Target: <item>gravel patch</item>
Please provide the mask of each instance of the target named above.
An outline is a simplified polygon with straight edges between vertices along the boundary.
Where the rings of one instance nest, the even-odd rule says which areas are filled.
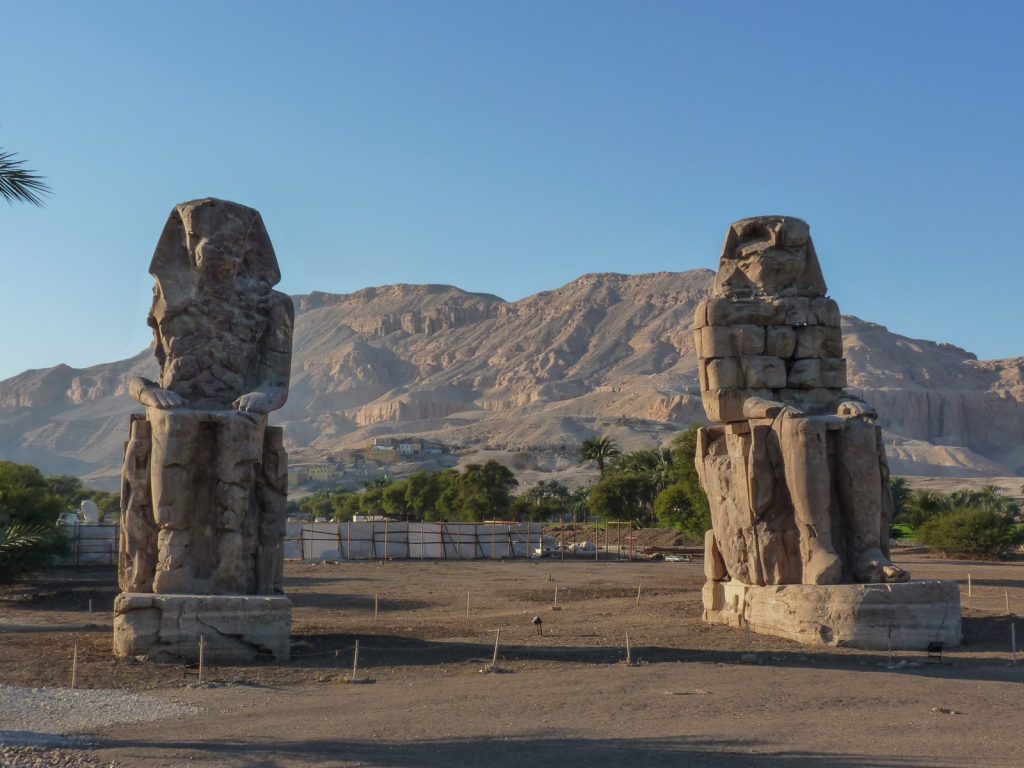
[[[0,766],[17,765],[22,763],[9,762],[8,749],[15,747],[67,747],[85,742],[77,734],[120,724],[193,716],[203,711],[198,707],[149,695],[112,690],[53,688],[21,688],[0,683],[0,748]]]

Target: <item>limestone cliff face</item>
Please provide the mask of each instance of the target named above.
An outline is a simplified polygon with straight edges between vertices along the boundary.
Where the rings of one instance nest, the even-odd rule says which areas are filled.
[[[297,311],[290,399],[274,419],[286,426],[290,450],[314,452],[362,445],[378,434],[418,434],[450,444],[572,453],[579,441],[596,433],[611,435],[626,451],[659,443],[689,422],[703,419],[690,326],[696,304],[707,295],[714,274],[707,269],[680,273],[586,275],[566,285],[513,302],[444,285],[391,285],[343,295],[318,292],[294,298]],[[850,381],[879,410],[898,472],[924,474],[1024,474],[1024,358],[985,362],[954,346],[903,338],[878,325],[850,317],[843,320]],[[124,383],[131,374],[154,376],[157,364],[148,350],[129,360],[77,370],[64,366],[23,373],[0,383],[0,458],[34,462],[50,472],[85,473],[118,465],[127,415],[140,407],[127,398]]]

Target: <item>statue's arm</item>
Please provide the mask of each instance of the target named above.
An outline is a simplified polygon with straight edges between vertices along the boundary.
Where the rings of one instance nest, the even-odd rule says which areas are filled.
[[[867,403],[851,394],[844,392],[835,402],[835,413],[840,416],[853,418],[854,417],[865,417],[872,420],[877,419],[877,412]]]
[[[175,392],[161,388],[157,383],[140,376],[130,378],[128,385],[128,393],[131,398],[143,405],[161,409],[171,409],[184,406],[186,404],[183,398]]]
[[[262,343],[260,358],[259,383],[254,390],[239,397],[233,404],[237,410],[264,414],[284,406],[288,396],[291,363],[292,335],[294,323],[294,309],[290,296],[274,291],[270,322]]]
[[[776,401],[756,396],[747,398],[743,403],[742,409],[744,418],[750,419],[755,418],[759,419],[764,418],[777,418],[784,410],[796,414],[801,413],[791,405]]]

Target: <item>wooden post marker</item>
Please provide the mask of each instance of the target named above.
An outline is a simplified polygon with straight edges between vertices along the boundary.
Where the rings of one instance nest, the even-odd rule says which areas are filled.
[[[626,665],[631,666],[633,665],[631,653],[631,646],[628,631],[626,634]]]
[[[1008,588],[1004,592],[1006,611],[1007,616],[1011,615],[1010,614],[1010,606],[1008,594]]]
[[[77,642],[76,644],[75,642],[73,650],[73,658],[71,680],[71,688],[75,690],[77,683],[78,650]]]
[[[492,658],[491,668],[492,670],[496,669],[498,656],[501,629],[500,628],[496,630],[496,635],[494,648]]]
[[[374,600],[374,621],[378,620],[379,610],[379,593],[375,593]]]
[[[354,646],[353,666],[351,680],[353,682],[358,682],[358,671],[359,649],[359,640],[356,638]]]
[[[558,587],[557,584],[554,588],[554,600],[552,608],[554,610],[558,610]]]
[[[968,572],[967,578],[968,584],[968,597],[972,597],[972,581],[971,572]]]
[[[636,604],[637,608],[640,605],[641,597],[642,584],[639,584],[638,586],[635,604]]]
[[[201,686],[203,683],[203,679],[205,656],[205,636],[200,634],[199,645],[199,661],[197,681]]]
[[[466,611],[466,618],[469,619],[470,617],[470,602],[471,590],[467,590]]]

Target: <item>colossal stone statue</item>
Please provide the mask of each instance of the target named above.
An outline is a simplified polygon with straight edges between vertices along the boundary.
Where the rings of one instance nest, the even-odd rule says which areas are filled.
[[[892,509],[888,467],[875,414],[868,405],[845,391],[846,373],[838,306],[828,296],[807,223],[792,217],[764,216],[741,220],[729,227],[712,293],[696,310],[694,327],[704,408],[713,426],[699,430],[696,466],[709,500],[713,526],[706,539],[706,613],[723,610],[721,582],[732,582],[734,599],[741,599],[737,586],[822,585],[906,582],[910,576],[889,561],[888,532]]]
[[[129,394],[146,408],[146,414],[133,416],[122,476],[122,541],[119,574],[122,597],[151,593],[157,595],[272,595],[280,593],[287,484],[287,462],[280,428],[267,426],[267,413],[283,406],[288,394],[293,318],[291,298],[272,289],[280,279],[276,256],[258,211],[214,198],[176,205],[165,226],[149,268],[156,281],[148,323],[154,332],[154,350],[161,367],[158,382],[138,377],[129,382]],[[245,602],[206,602],[217,610],[237,612]],[[126,643],[139,651],[137,633],[122,621]]]
[[[694,322],[703,399],[708,418],[725,425],[701,430],[699,470],[713,510],[714,544],[730,575],[748,584],[872,582],[907,580],[908,574],[892,566],[886,553],[891,512],[887,464],[874,414],[866,404],[844,392],[846,382],[838,306],[827,294],[807,224],[798,219],[775,216],[745,219],[730,226],[712,294],[698,308]]]

